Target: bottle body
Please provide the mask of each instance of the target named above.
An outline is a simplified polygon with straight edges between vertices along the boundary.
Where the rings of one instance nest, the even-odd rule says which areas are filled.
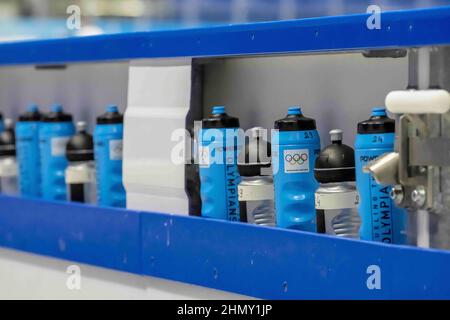
[[[238,186],[240,179],[237,162],[238,152],[238,128],[210,128],[200,130],[199,155],[200,191],[202,203],[202,216],[217,219],[236,221],[240,221],[240,214],[238,198]]]
[[[98,204],[103,206],[122,207],[126,207],[126,193],[123,184],[122,176],[123,124],[97,124],[94,133],[94,144],[97,190],[97,196]]]
[[[269,176],[261,176],[247,177],[243,176],[238,186],[239,200],[241,215],[245,215],[247,223],[268,226],[275,226],[275,215],[274,202],[273,179]]]
[[[65,180],[67,187],[67,200],[77,202],[95,204],[97,201],[96,189],[95,174],[95,165],[94,161],[81,161],[79,162],[70,162],[65,172]]]
[[[319,232],[337,236],[358,239],[359,235],[360,219],[357,208],[359,203],[359,196],[354,182],[337,182],[333,183],[325,183],[320,185],[315,194],[315,202],[317,213],[317,220]]]
[[[66,200],[67,196],[64,174],[68,164],[65,153],[66,144],[75,131],[74,126],[72,122],[44,122],[40,125],[39,132],[39,140],[41,164],[42,190],[42,198],[49,200]]]
[[[371,161],[383,154],[393,151],[395,135],[394,133],[375,133],[371,134],[358,134],[356,138],[355,149],[356,178],[357,186],[360,196],[359,213],[361,218],[360,239],[382,242],[400,244],[405,244],[407,240],[407,214],[406,210],[396,207],[393,201],[390,197],[391,186],[384,186],[377,184],[372,176],[368,173],[363,173],[363,167]]]
[[[306,130],[304,131],[275,131],[272,135],[272,162],[274,177],[275,203],[276,217],[277,226],[282,227],[314,232],[316,231],[316,221],[314,201],[314,194],[319,184],[314,177],[314,165],[315,159],[320,151],[320,140],[317,130]]]
[[[12,156],[0,156],[0,193],[8,195],[16,195],[18,192],[18,170],[17,166],[16,157]]]
[[[41,194],[41,175],[40,162],[39,139],[39,128],[40,122],[36,121],[30,122],[22,122],[18,121],[16,125],[16,138],[17,158],[19,166],[19,182],[20,194],[28,196],[39,197]]]

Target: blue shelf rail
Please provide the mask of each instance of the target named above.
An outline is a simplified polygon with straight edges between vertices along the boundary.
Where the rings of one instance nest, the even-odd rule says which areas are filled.
[[[0,196],[0,246],[57,258],[114,269],[131,273],[158,277],[227,291],[260,298],[279,299],[438,299],[450,298],[450,252],[365,242],[293,231],[191,217],[93,207],[84,205]],[[380,284],[379,289],[373,287],[374,267]]]
[[[221,26],[205,28],[134,33],[33,41],[0,43],[0,65],[37,64],[47,64],[138,59],[142,58],[203,57],[314,52],[357,50],[409,47],[446,44],[450,44],[450,6],[436,8],[385,12],[381,14],[381,29],[368,29],[366,24],[369,14],[313,18],[297,20]]]

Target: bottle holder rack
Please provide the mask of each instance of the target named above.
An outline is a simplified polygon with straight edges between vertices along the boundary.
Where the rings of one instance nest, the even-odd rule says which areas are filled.
[[[130,210],[105,208],[62,202],[53,202],[16,197],[0,196],[0,246],[57,258],[69,260],[136,274],[152,276],[263,298],[287,299],[306,298],[339,299],[344,298],[367,299],[435,299],[450,298],[449,276],[450,252],[343,239],[323,235],[192,217]],[[323,52],[336,52],[406,48],[450,44],[450,7],[386,13],[381,14],[382,26],[381,30],[370,30],[365,27],[368,14],[185,30],[33,41],[0,44],[0,66],[63,64],[85,62],[134,60],[143,58],[216,57]]]

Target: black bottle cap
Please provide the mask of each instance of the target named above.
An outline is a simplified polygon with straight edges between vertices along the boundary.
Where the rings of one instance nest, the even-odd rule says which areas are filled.
[[[270,168],[271,164],[271,145],[265,137],[264,132],[265,128],[256,127],[251,129],[250,130],[250,135],[246,137],[245,146],[245,152],[240,154],[239,157],[238,167],[240,175],[249,177],[253,176],[257,176],[268,175],[262,168]]]
[[[64,113],[63,110],[62,105],[56,104],[52,106],[51,111],[43,116],[42,119],[43,122],[71,122],[73,117],[69,114]]]
[[[122,124],[123,122],[123,116],[119,111],[118,107],[115,105],[111,105],[106,108],[106,112],[103,114],[97,117],[97,124]]]
[[[291,106],[293,107],[289,107],[287,116],[285,118],[275,121],[275,129],[282,131],[299,131],[316,130],[316,124],[314,119],[305,117],[303,115],[300,107],[296,106]]]
[[[86,122],[77,122],[77,132],[68,142],[66,148],[66,157],[68,161],[73,162],[77,162],[90,161],[94,160],[94,145],[92,135],[88,134],[86,130]]]
[[[363,134],[384,133],[391,133],[395,132],[395,121],[387,116],[386,109],[382,107],[377,107],[372,109],[371,117],[367,120],[360,122],[357,129],[358,134]]]
[[[239,118],[232,117],[226,114],[224,106],[214,106],[211,113],[208,118],[202,119],[202,126],[204,129],[217,128],[239,128]]]
[[[5,119],[5,129],[4,131],[0,133],[0,156],[14,156],[16,155],[15,134],[13,126],[13,121],[10,119]]]
[[[27,111],[19,116],[18,122],[36,122],[41,120],[42,118],[42,114],[41,114],[37,105],[30,105],[27,109]]]
[[[355,181],[355,167],[354,150],[349,146],[341,143],[343,135],[342,130],[338,129],[330,131],[331,140],[332,144],[329,145],[322,150],[316,159],[314,173],[318,182],[323,183]]]

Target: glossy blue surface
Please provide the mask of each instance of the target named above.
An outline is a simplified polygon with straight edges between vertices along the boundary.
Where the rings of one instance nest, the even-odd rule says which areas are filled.
[[[96,172],[97,194],[98,204],[103,206],[122,207],[126,207],[126,193],[123,185],[122,176],[122,164],[123,124],[97,124],[94,133],[94,143]]]
[[[201,215],[205,217],[224,220],[236,221],[240,221],[240,212],[237,187],[241,180],[238,169],[237,162],[238,153],[237,136],[237,132],[238,128],[224,128],[222,129],[204,129],[200,130],[200,135],[201,139],[200,144],[200,155],[206,160],[204,165],[199,165],[200,187],[200,193],[202,204]]]
[[[64,174],[68,164],[65,153],[65,147],[69,139],[75,132],[75,128],[72,122],[42,122],[39,127],[40,160],[42,183],[42,198],[49,200],[67,200],[67,192]]]
[[[41,173],[40,162],[39,139],[39,130],[40,122],[34,121],[25,122],[19,121],[16,124],[16,140],[17,156],[19,167],[19,180],[20,194],[30,196],[39,197],[41,194]]]
[[[170,57],[201,57],[302,52],[317,52],[405,47],[443,44],[450,43],[450,7],[386,12],[381,14],[381,29],[369,30],[366,25],[369,14],[315,18],[285,21],[223,26],[205,28],[148,32],[48,40],[4,43],[0,44],[0,65],[27,64],[43,64],[107,60],[126,60],[139,58]]]
[[[53,257],[75,261],[130,272],[140,273],[139,232],[139,213],[131,211],[119,210],[111,208],[107,209],[72,203],[70,205],[60,202],[14,198],[0,196],[0,245],[6,247]]]
[[[407,212],[403,209],[396,207],[393,201],[390,197],[391,186],[382,186],[376,183],[373,177],[368,173],[363,173],[363,167],[384,153],[393,152],[395,133],[385,133],[383,134],[357,134],[355,144],[355,159],[356,181],[357,189],[360,196],[360,202],[358,209],[361,218],[360,237],[364,240],[368,240],[399,244],[406,244],[407,240]]]
[[[272,164],[274,180],[274,187],[276,218],[276,224],[280,227],[312,232],[316,232],[316,215],[314,195],[319,185],[314,176],[314,165],[316,157],[320,151],[320,139],[317,130],[308,130],[304,131],[288,131],[278,132],[274,131],[272,135]]]

